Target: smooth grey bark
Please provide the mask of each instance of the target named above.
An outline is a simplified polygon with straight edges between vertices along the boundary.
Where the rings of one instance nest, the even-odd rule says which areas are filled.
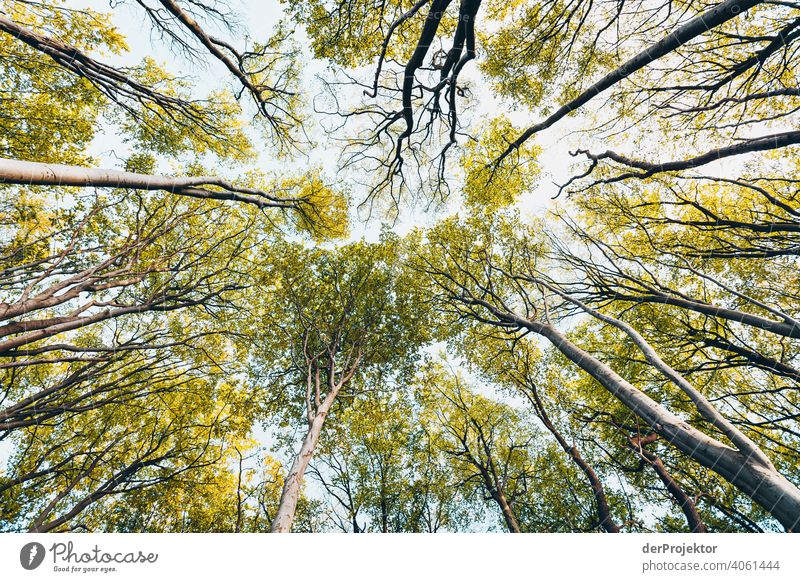
[[[683,376],[667,364],[641,335],[630,325],[616,318],[603,314],[580,301],[564,293],[545,282],[539,282],[544,286],[563,298],[579,307],[594,318],[609,324],[621,330],[628,335],[648,362],[652,366],[679,388],[690,398],[698,411],[703,417],[719,430],[743,453],[774,471],[774,467],[767,455],[750,439],[714,407],[712,403]]]
[[[643,174],[624,174],[620,177],[613,178],[612,181],[618,181],[625,177],[636,177],[645,178],[661,172],[680,171],[696,168],[728,157],[783,148],[800,143],[800,131],[789,131],[740,141],[732,145],[712,149],[702,154],[686,159],[661,162],[653,162],[628,157],[609,150],[600,154],[593,154],[587,150],[577,150],[595,163],[603,159],[609,159],[629,167],[641,170]]]
[[[654,431],[695,461],[717,473],[760,505],[781,523],[787,531],[797,531],[800,526],[800,490],[779,473],[771,464],[767,465],[761,461],[760,456],[749,455],[729,447],[701,432],[679,418],[621,377],[614,370],[568,340],[561,332],[550,326],[528,322],[531,330],[547,338],[559,351],[598,381],[607,390],[647,423]]]
[[[302,199],[281,198],[262,190],[237,186],[218,178],[206,176],[188,177],[175,177],[135,173],[111,169],[88,168],[70,165],[24,161],[0,157],[0,184],[94,187],[127,188],[141,190],[162,190],[177,194],[196,198],[235,201],[253,204],[260,207],[298,208]],[[220,188],[214,191],[208,187]]]
[[[800,326],[793,320],[777,321],[773,319],[692,299],[664,293],[651,292],[650,294],[637,295],[626,295],[622,293],[615,296],[618,300],[636,303],[650,303],[672,305],[706,315],[722,318],[747,325],[782,336],[794,338],[800,338]]]
[[[504,518],[507,528],[510,533],[522,533],[516,516],[508,501],[502,488],[494,491],[494,497],[500,508]]]
[[[149,102],[167,111],[179,113],[205,129],[209,128],[191,103],[173,95],[167,95],[136,81],[126,69],[113,67],[92,58],[88,54],[58,38],[46,36],[25,27],[0,14],[0,31],[13,37],[37,51],[50,57],[58,66],[88,80],[107,97],[119,103],[125,100],[138,103]],[[129,112],[133,112],[127,105],[123,105]]]
[[[278,510],[271,526],[271,533],[287,533],[291,532],[302,485],[302,481],[315,450],[327,413],[327,409],[317,413],[310,425],[302,445],[292,464],[284,484]]]
[[[247,75],[231,57],[232,56],[241,62],[242,56],[226,42],[208,35],[197,22],[173,0],[160,0],[161,4],[191,32],[203,45],[207,50],[225,66],[232,75],[238,79],[242,86],[250,92],[258,105],[260,110],[264,112],[264,107],[267,103],[261,94],[270,91],[277,91],[271,86],[257,86],[249,79]],[[230,56],[224,53],[225,49],[229,52]]]
[[[575,98],[562,106],[541,122],[530,127],[501,154],[496,163],[500,162],[533,135],[551,126],[566,116],[584,105],[593,98],[634,73],[673,51],[689,41],[703,34],[761,3],[763,0],[727,0],[693,18],[663,38],[649,46],[626,62],[603,77]]]
[[[316,448],[325,420],[339,392],[354,376],[363,357],[363,352],[359,352],[351,361],[348,357],[348,364],[337,382],[334,378],[336,367],[335,360],[332,356],[328,369],[328,392],[323,399],[320,392],[321,387],[319,369],[314,373],[313,371],[318,364],[316,357],[308,359],[308,369],[306,399],[306,413],[309,427],[301,447],[294,460],[285,480],[278,509],[271,526],[271,533],[287,533],[291,531],[301,491],[303,478]],[[307,345],[304,340],[304,351],[307,355]]]
[[[644,421],[653,431],[701,465],[715,472],[756,502],[781,523],[788,533],[800,530],[800,490],[776,470],[764,452],[748,439],[729,431],[725,432],[725,423],[718,426],[730,438],[736,437],[737,446],[742,445],[745,450],[737,450],[707,435],[684,421],[619,375],[615,370],[572,342],[560,331],[548,323],[531,320],[498,308],[483,299],[472,298],[470,302],[483,306],[502,321],[511,323],[544,337],[570,360],[600,383],[604,388]],[[692,398],[699,411],[704,412],[704,400]],[[714,413],[720,414],[711,406]]]
[[[502,484],[498,482],[497,476],[495,474],[493,464],[489,458],[490,467],[487,468],[484,464],[473,460],[473,462],[478,468],[485,487],[491,498],[497,505],[500,510],[509,533],[522,533],[515,513],[509,502]]]

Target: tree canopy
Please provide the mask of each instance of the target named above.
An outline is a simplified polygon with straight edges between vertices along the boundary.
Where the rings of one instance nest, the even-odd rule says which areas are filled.
[[[313,0],[234,4],[219,0],[130,0],[103,7],[75,0],[0,0],[0,531],[438,532],[443,531],[574,532],[800,532],[800,80],[800,2],[740,0],[597,2],[582,0]]]

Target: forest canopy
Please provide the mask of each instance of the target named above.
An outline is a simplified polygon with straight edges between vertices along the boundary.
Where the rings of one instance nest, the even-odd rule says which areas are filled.
[[[791,0],[608,0],[315,0],[236,3],[223,0],[0,0],[0,531],[193,532],[731,532],[800,531],[800,4]]]

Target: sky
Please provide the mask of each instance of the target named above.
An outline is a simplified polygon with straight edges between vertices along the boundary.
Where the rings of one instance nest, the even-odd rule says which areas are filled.
[[[553,127],[537,135],[535,139],[542,150],[538,160],[541,175],[534,189],[524,195],[517,204],[523,216],[540,215],[552,205],[552,197],[558,192],[556,184],[565,183],[575,172],[575,158],[568,153],[578,148],[602,151],[608,148],[608,144],[580,131],[590,128],[597,119],[593,114],[599,112],[601,121],[605,95],[601,95],[590,102],[578,116],[567,117]],[[202,94],[223,87],[236,88],[234,81],[222,64],[210,57],[203,63],[192,62],[171,50],[169,45],[154,35],[143,11],[133,1],[117,5],[114,1],[114,22],[127,39],[131,51],[120,58],[108,58],[116,64],[134,65],[145,56],[152,56],[169,71],[187,75],[195,80],[197,91]],[[266,38],[284,15],[278,0],[230,0],[231,13],[235,15],[233,34],[209,24],[207,29],[214,35],[231,40],[236,47],[243,47],[242,35],[255,40]],[[487,83],[481,79],[478,67],[480,57],[465,66],[461,78],[469,82],[474,99],[473,121],[490,118],[502,113],[522,128],[538,121],[538,115],[495,99]],[[269,149],[262,149],[258,162],[261,169],[279,172],[298,168],[309,162],[322,165],[330,175],[337,175],[337,155],[331,155],[331,148],[323,146],[311,152],[308,157],[290,163],[278,161]],[[312,97],[320,91],[319,77],[330,79],[332,74],[325,63],[306,54],[303,59],[303,86]],[[438,217],[436,212],[427,211],[422,203],[406,210],[392,227],[401,235],[414,226],[431,224]],[[124,151],[124,147],[112,133],[100,136],[92,145],[93,151],[102,160],[114,163],[116,158],[108,153]],[[365,224],[354,223],[353,236],[375,239],[380,231],[381,216]],[[67,0],[68,5],[109,11],[109,0]],[[680,144],[658,143],[658,149],[667,161],[678,152],[682,153]],[[735,160],[706,167],[709,172],[729,173],[740,164]],[[309,45],[302,29],[295,29],[295,35],[301,45]],[[371,79],[374,70],[370,67],[357,72],[366,80]],[[631,130],[620,138],[631,143],[636,131]],[[641,152],[623,147],[622,152],[636,156]],[[360,202],[358,191],[354,193],[354,202]]]
[[[121,56],[104,56],[106,60],[116,65],[133,65],[145,56],[151,56],[171,72],[179,72],[193,79],[198,93],[203,94],[222,87],[236,88],[230,75],[223,65],[210,57],[205,63],[193,62],[171,50],[169,45],[154,35],[143,11],[133,2],[114,6],[114,22],[126,37],[131,51]],[[566,119],[557,132],[547,132],[538,138],[537,143],[543,148],[539,163],[543,170],[537,187],[522,198],[518,204],[523,215],[539,214],[550,205],[552,196],[557,192],[555,184],[567,180],[572,159],[567,152],[578,143],[569,133],[581,125],[574,120]],[[277,0],[234,0],[229,3],[234,14],[238,15],[235,25],[235,36],[209,25],[208,31],[219,37],[231,39],[238,48],[242,46],[241,37],[243,33],[256,40],[268,37],[273,28],[284,16]],[[461,77],[471,82],[476,103],[473,118],[479,120],[502,113],[522,126],[535,120],[527,112],[514,110],[507,105],[496,101],[485,83],[481,82],[476,62],[472,61],[465,69]],[[277,161],[268,149],[262,150],[258,163],[262,169],[269,171],[287,171],[308,163],[321,164],[331,176],[337,173],[337,157],[331,154],[330,148],[322,147],[310,153],[309,158],[297,160],[291,163]],[[98,137],[90,148],[101,164],[118,164],[120,158],[124,158],[125,147],[112,132]],[[438,217],[436,211],[425,210],[423,203],[407,211],[392,225],[396,233],[403,234],[414,226],[430,224]],[[306,54],[303,60],[303,85],[312,95],[320,90],[319,76],[329,78],[331,74],[325,63]],[[359,224],[357,219],[353,226],[353,237],[375,239],[380,231],[382,217],[373,217],[367,224]],[[67,6],[90,8],[104,13],[109,10],[109,0],[67,0]],[[295,35],[299,42],[307,46],[306,36],[302,30],[296,28]],[[366,79],[371,78],[373,70],[369,68],[359,71]],[[354,202],[359,202],[359,193],[354,191]]]
[[[67,0],[65,5],[76,8],[89,8],[106,13],[113,4],[113,22],[126,37],[130,51],[122,56],[104,55],[103,59],[117,65],[135,65],[145,56],[153,57],[170,72],[187,76],[193,80],[199,97],[214,90],[227,87],[237,89],[235,82],[222,64],[210,57],[202,63],[194,62],[177,53],[154,33],[143,10],[131,0],[120,2],[116,0]],[[523,216],[542,215],[552,204],[552,198],[557,192],[557,185],[566,182],[576,171],[570,151],[581,147],[603,152],[609,145],[582,132],[598,120],[592,114],[599,112],[601,121],[604,99],[603,94],[590,102],[578,116],[567,117],[553,127],[537,135],[535,143],[542,148],[538,162],[542,172],[535,187],[520,198],[517,204]],[[241,49],[244,45],[243,36],[255,40],[267,38],[277,23],[285,18],[278,0],[227,0],[233,17],[228,23],[232,25],[233,34],[212,23],[204,24],[210,33],[228,40]],[[472,117],[475,121],[503,114],[523,128],[539,120],[537,114],[497,100],[477,69],[480,57],[465,66],[461,79],[468,81],[474,98],[474,110]],[[257,165],[264,171],[285,172],[300,168],[309,163],[322,165],[330,175],[337,175],[337,156],[331,154],[331,148],[323,145],[302,158],[289,162],[278,160],[267,147],[261,150]],[[91,153],[97,157],[101,165],[117,165],[125,156],[125,146],[112,131],[98,136],[91,146]],[[303,88],[308,91],[310,100],[321,91],[319,77],[330,79],[332,74],[326,63],[305,54],[303,60]],[[436,212],[426,211],[424,203],[408,208],[392,226],[401,235],[414,226],[431,224],[438,216]],[[377,216],[365,224],[353,223],[353,236],[375,239],[380,231],[382,217]],[[725,174],[739,167],[737,159],[720,164],[707,166],[705,170]],[[658,143],[658,148],[666,161],[682,150],[680,144]],[[295,29],[295,35],[301,46],[309,44],[302,29]],[[356,73],[366,79],[371,79],[373,68],[366,68]],[[629,131],[621,139],[633,144],[634,131]],[[620,151],[635,156],[640,153],[634,149],[622,147]],[[356,190],[352,195],[355,203],[361,202]]]

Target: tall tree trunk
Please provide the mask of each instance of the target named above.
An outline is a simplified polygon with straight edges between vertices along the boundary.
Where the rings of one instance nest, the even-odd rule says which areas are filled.
[[[533,135],[549,127],[579,108],[598,95],[636,72],[677,49],[701,35],[761,3],[762,0],[725,0],[676,28],[663,38],[652,44],[617,68],[611,71],[570,101],[563,105],[544,120],[526,129],[497,159],[497,164],[501,161]]]
[[[300,494],[303,478],[315,450],[327,413],[327,408],[315,415],[300,449],[285,480],[278,509],[271,527],[271,533],[287,533],[291,531]]]
[[[611,394],[646,423],[653,431],[701,465],[715,472],[757,503],[781,523],[788,533],[800,530],[800,490],[777,471],[761,449],[738,431],[725,431],[743,450],[737,450],[707,435],[684,421],[619,375],[615,370],[575,344],[560,331],[551,325],[527,319],[512,312],[500,310],[486,301],[476,300],[503,321],[510,322],[544,337],[571,361],[595,379]],[[707,401],[695,402],[700,412],[719,416],[718,412]],[[724,430],[729,423],[725,421],[720,428]]]
[[[612,517],[610,507],[602,483],[593,469],[582,457],[575,446],[571,446],[566,450],[575,463],[586,476],[595,499],[599,525],[606,533],[620,533],[620,528]]]
[[[219,178],[208,176],[196,176],[174,177],[159,175],[142,174],[112,169],[88,168],[79,166],[18,160],[0,157],[0,184],[39,185],[62,186],[126,188],[149,191],[162,190],[176,194],[203,199],[226,200],[250,203],[262,208],[269,207],[298,208],[302,201],[298,199],[282,198],[262,190],[235,185]]]
[[[493,497],[494,497],[500,508],[507,527],[509,532],[514,533],[521,533],[517,518],[513,510],[507,500],[504,491],[500,488],[495,490]]]
[[[287,533],[291,532],[304,476],[315,450],[325,421],[342,387],[350,381],[355,373],[363,356],[363,352],[356,353],[351,360],[348,355],[348,363],[338,382],[335,379],[336,364],[335,353],[338,348],[338,338],[330,350],[330,361],[327,366],[329,393],[321,400],[320,387],[320,368],[317,360],[306,355],[308,367],[306,402],[306,412],[309,427],[306,436],[285,480],[278,509],[271,526],[271,533]],[[304,339],[304,352],[307,346]]]
[[[620,533],[620,528],[613,519],[607,498],[602,483],[593,468],[584,460],[576,446],[570,445],[552,422],[546,410],[535,385],[528,385],[524,391],[531,401],[541,421],[554,437],[562,448],[585,475],[589,483],[595,499],[599,525],[606,533]]]
[[[765,509],[782,524],[787,531],[797,531],[800,526],[800,490],[779,473],[773,466],[765,464],[761,459],[752,455],[746,455],[715,440],[682,420],[617,374],[613,369],[573,343],[563,334],[551,326],[523,320],[526,327],[531,328],[548,339],[568,358],[593,377],[627,407],[641,418],[658,434],[695,461],[717,473]]]
[[[694,533],[708,533],[707,528],[698,511],[694,501],[683,489],[667,469],[660,457],[645,449],[641,445],[641,441],[637,442],[636,439],[630,439],[631,448],[646,462],[652,467],[670,494],[681,509],[686,519],[690,531]]]
[[[518,520],[506,497],[504,489],[492,473],[484,465],[476,465],[480,472],[481,478],[483,479],[484,485],[490,496],[497,504],[501,512],[507,528],[510,533],[521,533]]]

